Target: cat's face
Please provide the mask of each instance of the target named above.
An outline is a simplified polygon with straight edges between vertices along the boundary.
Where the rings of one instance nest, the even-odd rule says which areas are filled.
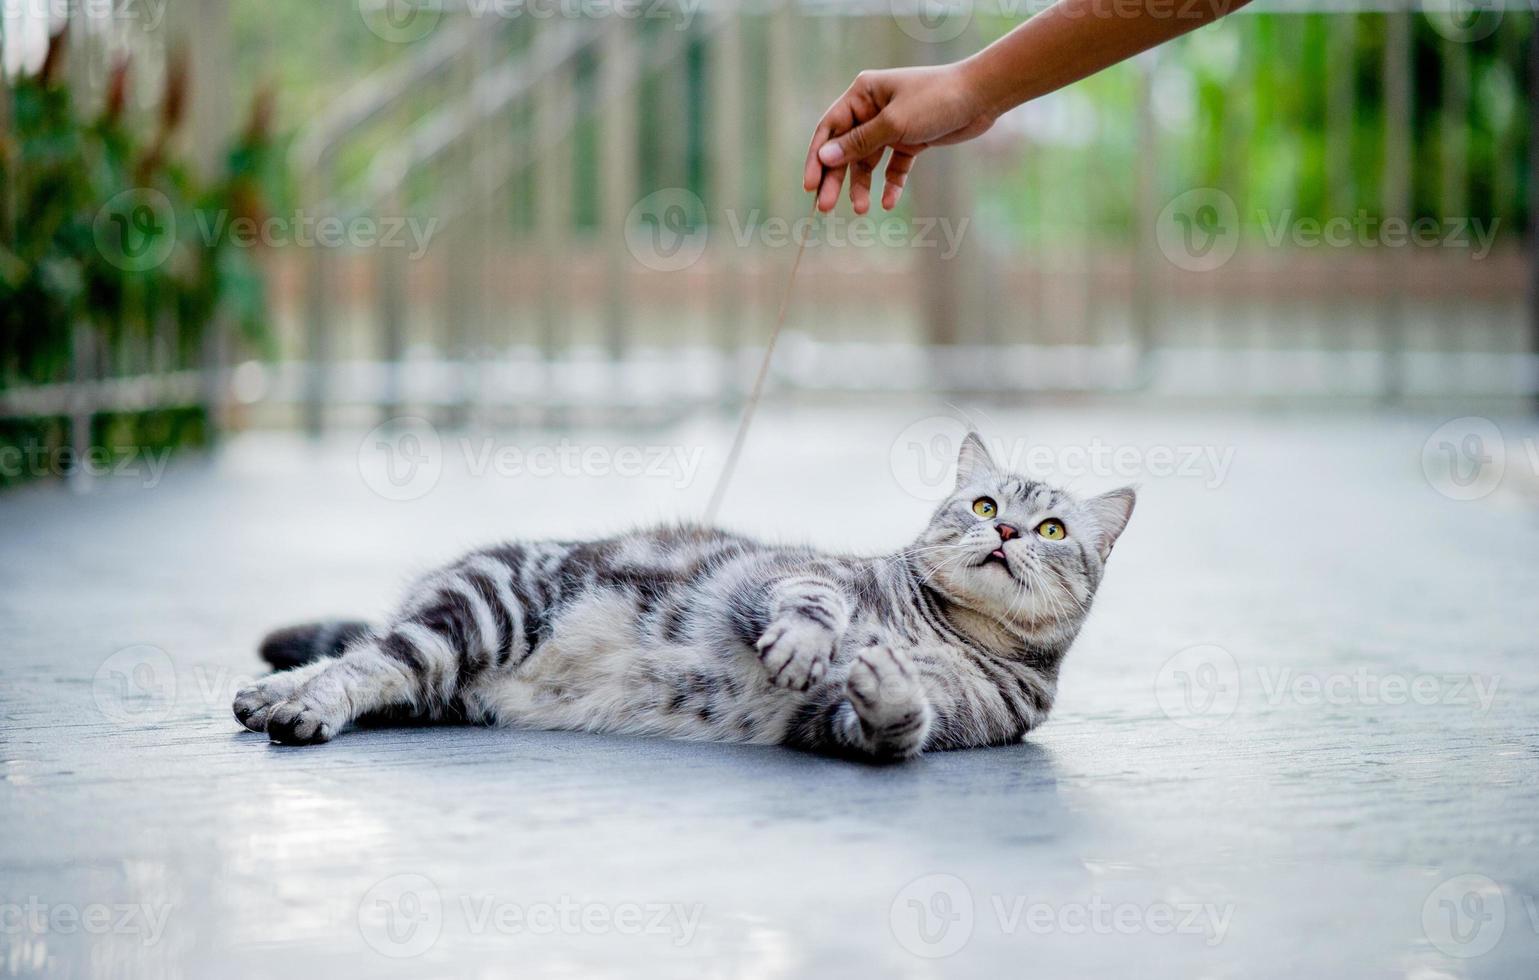
[[[1077,629],[1087,612],[1111,550],[1130,517],[1136,500],[1133,489],[1125,488],[1082,500],[1059,490],[1007,472],[996,464],[976,434],[967,435],[959,455],[957,484],[951,496],[941,504],[915,546],[915,558],[930,585],[956,602],[1034,632]]]

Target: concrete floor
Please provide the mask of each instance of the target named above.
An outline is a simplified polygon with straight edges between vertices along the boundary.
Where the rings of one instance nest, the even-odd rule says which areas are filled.
[[[858,976],[1505,978],[1539,976],[1539,503],[1535,422],[1498,418],[1505,473],[1479,500],[1440,463],[1443,442],[1464,453],[1466,424],[1432,438],[1446,417],[978,408],[985,435],[1049,446],[1036,460],[1090,490],[1137,478],[1143,493],[1089,625],[1067,663],[1056,714],[1027,744],[873,769],[770,749],[471,728],[377,730],[349,734],[320,749],[280,749],[238,728],[227,707],[266,628],[322,614],[379,614],[410,572],[477,542],[518,535],[581,534],[701,511],[732,422],[720,419],[660,433],[571,435],[579,445],[706,447],[696,476],[535,475],[475,470],[485,444],[443,433],[437,483],[381,484],[371,443],[341,436],[319,447],[265,434],[234,439],[216,458],[105,479],[88,496],[41,484],[0,496],[0,975],[9,976]],[[739,529],[863,550],[893,547],[920,525],[927,509],[905,455],[933,432],[904,428],[940,405],[780,410],[762,416],[723,519]],[[1085,474],[1071,449],[1099,444],[1126,452]],[[492,446],[554,444],[527,433]]]

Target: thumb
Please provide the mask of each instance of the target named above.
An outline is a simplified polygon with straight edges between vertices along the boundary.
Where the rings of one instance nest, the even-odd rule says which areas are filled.
[[[819,149],[819,161],[828,166],[838,166],[852,160],[860,160],[887,146],[898,142],[898,131],[885,111],[869,121],[855,128],[837,140],[831,140]]]

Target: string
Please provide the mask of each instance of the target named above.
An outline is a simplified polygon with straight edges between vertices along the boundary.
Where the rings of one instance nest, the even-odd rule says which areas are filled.
[[[777,317],[725,463],[706,509],[706,524],[713,524],[733,475],[763,392],[777,342],[783,330],[796,277],[811,231],[810,227],[799,243],[780,301]],[[810,219],[815,220],[818,214],[815,195]]]

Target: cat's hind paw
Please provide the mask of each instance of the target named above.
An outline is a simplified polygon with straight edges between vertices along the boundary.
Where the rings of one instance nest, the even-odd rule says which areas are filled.
[[[759,657],[773,684],[797,691],[805,691],[825,677],[832,659],[838,635],[825,626],[802,617],[787,616],[773,622],[756,644]]]
[[[846,695],[860,721],[863,732],[881,754],[905,756],[919,752],[931,724],[932,712],[916,667],[907,655],[887,646],[877,645],[862,650],[852,662],[846,682]]]

